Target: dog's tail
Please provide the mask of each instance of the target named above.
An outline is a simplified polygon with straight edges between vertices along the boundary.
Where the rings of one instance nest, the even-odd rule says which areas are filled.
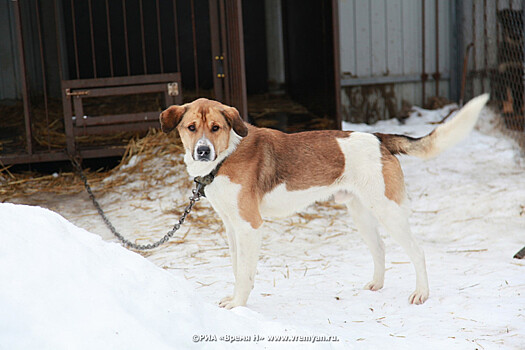
[[[375,134],[380,140],[383,145],[393,154],[406,154],[426,159],[434,157],[447,149],[452,147],[465,138],[473,128],[478,119],[480,112],[489,99],[489,94],[486,93],[471,100],[457,112],[453,119],[439,126],[428,135],[420,138],[414,138],[402,135],[386,134],[377,133]]]

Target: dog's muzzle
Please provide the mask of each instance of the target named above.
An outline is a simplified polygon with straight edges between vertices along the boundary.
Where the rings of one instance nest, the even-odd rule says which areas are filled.
[[[215,153],[214,148],[210,141],[206,138],[202,138],[197,141],[197,142],[194,149],[193,156],[194,160],[199,161],[211,161],[215,160]]]

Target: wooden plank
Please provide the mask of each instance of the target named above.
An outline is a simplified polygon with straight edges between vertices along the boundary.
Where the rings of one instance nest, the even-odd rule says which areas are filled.
[[[160,126],[158,119],[157,121],[150,121],[137,123],[133,123],[121,124],[111,126],[95,126],[89,127],[75,128],[74,131],[75,136],[96,135],[108,134],[112,133],[121,132],[146,131],[150,128],[159,128]]]
[[[77,117],[75,123],[76,127],[108,125],[112,125],[122,123],[137,122],[154,121],[158,121],[160,113],[160,111],[155,111],[153,112],[148,112],[127,114],[111,115],[105,116],[101,116]]]
[[[83,98],[102,97],[106,96],[123,95],[141,94],[150,93],[158,93],[163,92],[167,90],[167,83],[161,84],[138,85],[130,86],[109,87],[101,88],[95,88],[85,89],[90,92],[86,95],[80,96]],[[78,91],[83,91],[83,89],[78,89]],[[76,92],[73,89],[72,92]]]
[[[181,82],[180,73],[166,73],[164,74],[154,74],[119,77],[107,78],[89,79],[67,80],[62,80],[62,88],[78,89],[102,87],[107,86],[118,86],[137,85],[161,83],[176,82]]]

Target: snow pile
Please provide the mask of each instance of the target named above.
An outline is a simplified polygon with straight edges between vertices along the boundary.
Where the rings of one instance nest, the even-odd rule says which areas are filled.
[[[0,311],[0,349],[184,349],[194,346],[193,335],[245,335],[264,334],[287,335],[297,333],[274,322],[266,321],[260,316],[243,307],[230,312],[201,301],[193,295],[193,287],[183,278],[173,276],[152,264],[142,257],[115,244],[103,242],[101,238],[75,226],[57,214],[42,208],[10,204],[0,204],[0,220],[2,224],[0,252]],[[230,344],[219,340],[206,344],[222,347]]]

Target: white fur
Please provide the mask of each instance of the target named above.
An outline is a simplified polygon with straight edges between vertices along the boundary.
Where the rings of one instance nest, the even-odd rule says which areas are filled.
[[[218,155],[214,161],[198,161],[194,160],[193,154],[193,150],[187,150],[184,157],[184,161],[187,166],[187,170],[190,176],[194,177],[199,176],[204,176],[210,173],[215,169],[217,165],[234,151],[239,143],[242,139],[242,137],[235,133],[233,129],[230,130],[229,144],[227,149]]]
[[[316,201],[327,200],[339,190],[339,186],[316,186],[303,190],[290,191],[286,189],[286,184],[283,183],[274,188],[272,191],[263,196],[260,206],[260,212],[263,217],[285,217],[295,213],[307,207]]]
[[[431,137],[432,146],[423,154],[413,154],[423,158],[431,158],[454,146],[466,137],[472,130],[478,119],[480,112],[487,102],[490,94],[486,93],[485,94],[475,97],[459,110],[457,114],[449,121],[437,127]]]

